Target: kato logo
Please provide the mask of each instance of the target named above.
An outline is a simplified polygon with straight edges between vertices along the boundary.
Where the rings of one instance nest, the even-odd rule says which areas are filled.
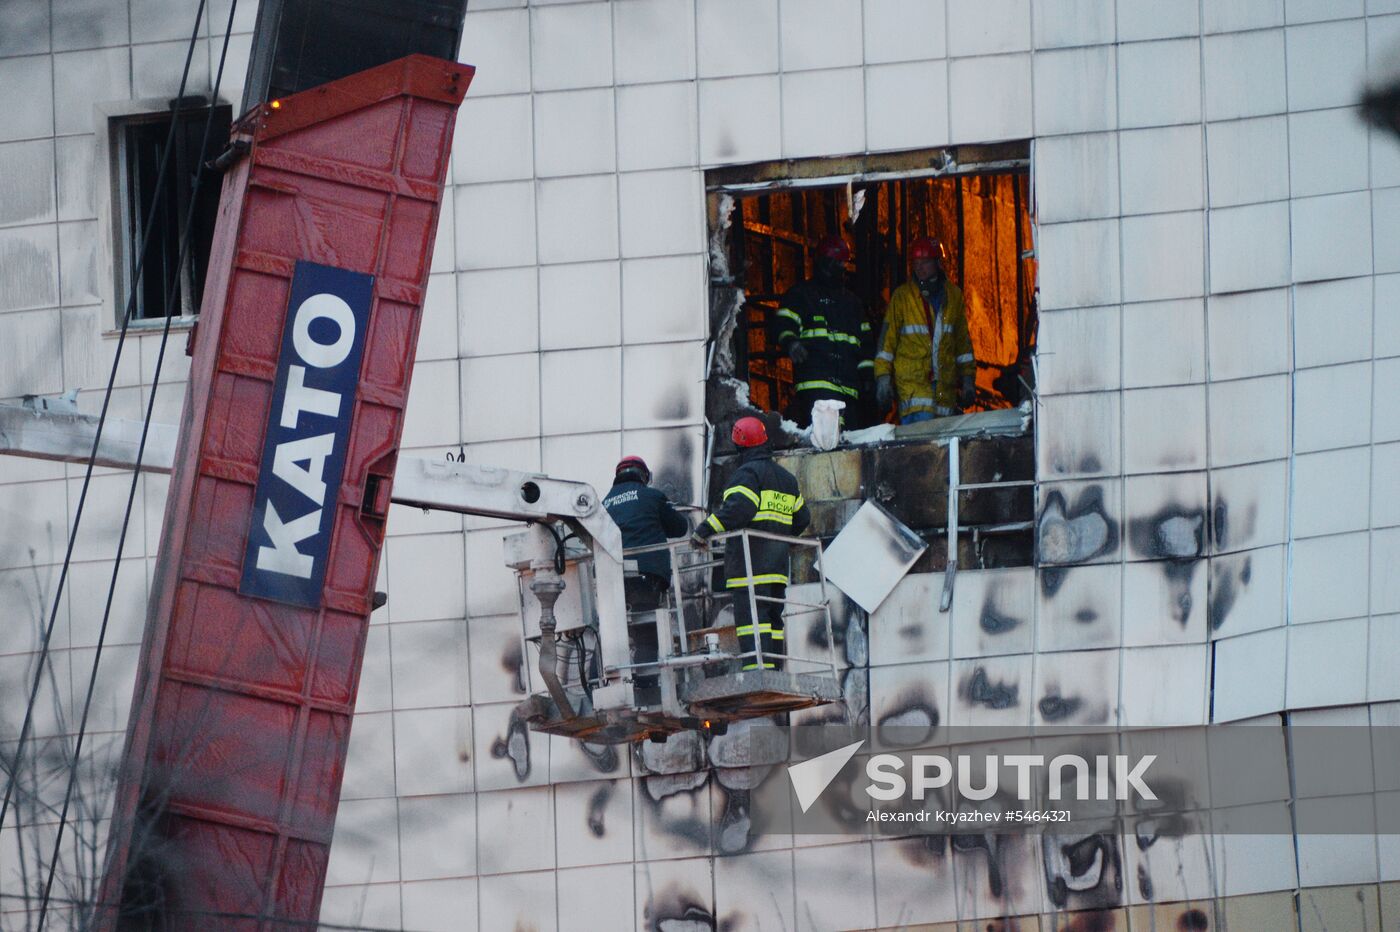
[[[337,501],[343,474],[372,294],[372,276],[299,261],[293,276],[256,491],[253,518],[245,550],[240,593],[313,608],[320,606]]]

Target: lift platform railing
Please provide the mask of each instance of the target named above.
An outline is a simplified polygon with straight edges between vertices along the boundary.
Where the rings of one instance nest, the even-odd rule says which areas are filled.
[[[649,553],[667,552],[671,570],[670,600],[654,610],[629,613],[629,622],[636,616],[654,614],[659,657],[629,664],[635,675],[655,673],[661,677],[663,707],[674,692],[667,680],[675,680],[674,670],[686,670],[689,676],[715,662],[754,664],[759,670],[776,661],[792,672],[824,673],[835,677],[838,670],[826,578],[820,569],[822,548],[821,540],[798,538],[751,529],[744,529],[714,535],[704,550],[695,547],[688,538],[623,550],[626,559]],[[820,598],[815,602],[759,594],[751,581],[742,587],[715,589],[709,584],[713,570],[723,566],[725,550],[737,544],[743,548],[746,580],[754,577],[751,541],[756,538],[778,541],[792,548],[814,549]],[[828,656],[824,659],[799,655],[789,650],[765,653],[757,629],[760,605],[780,604],[785,622],[818,613],[825,631]],[[752,651],[717,651],[716,635],[734,624],[715,624],[737,599],[746,599],[755,628]],[[711,636],[692,650],[692,635]],[[702,628],[691,628],[691,620],[705,623]]]
[[[683,695],[686,686],[717,674],[734,672],[751,663],[762,673],[766,664],[781,664],[788,673],[813,674],[836,681],[839,673],[827,583],[820,570],[821,542],[753,530],[740,530],[713,536],[709,548],[698,549],[686,538],[624,550],[624,559],[630,563],[643,554],[666,552],[671,570],[670,583],[655,608],[630,609],[627,614],[629,632],[646,625],[655,625],[656,656],[641,657],[634,651],[629,663],[610,663],[608,669],[621,672],[634,685],[635,707],[677,717],[689,715]],[[794,548],[814,549],[818,600],[760,595],[751,584],[741,587],[716,589],[711,586],[712,572],[723,565],[725,548],[738,545],[745,549],[746,577],[753,577],[751,538],[772,539]],[[814,614],[824,631],[828,655],[824,658],[789,652],[764,651],[762,639],[755,635],[751,651],[725,643],[732,632],[737,643],[732,606],[740,598],[747,600],[751,618],[759,619],[759,605],[780,604],[786,625],[799,620],[804,630]],[[595,628],[587,624],[560,635],[555,644],[555,673],[565,688],[586,694],[604,683]],[[532,642],[538,649],[538,638],[522,630],[524,657],[529,657]],[[570,548],[567,560],[587,565],[588,553]],[[636,689],[637,682],[655,676],[656,691]],[[528,676],[533,677],[533,663],[523,664]]]

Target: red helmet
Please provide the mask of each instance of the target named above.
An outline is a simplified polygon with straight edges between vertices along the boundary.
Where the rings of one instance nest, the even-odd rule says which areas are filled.
[[[941,246],[936,240],[930,237],[919,237],[912,241],[909,248],[909,260],[914,261],[928,259],[936,260],[941,262],[943,254]]]
[[[639,480],[644,484],[650,484],[651,472],[645,461],[640,456],[630,455],[622,458],[617,464],[615,471],[615,478],[620,478],[624,473],[631,472],[638,474]]]
[[[844,238],[837,234],[830,234],[820,240],[816,248],[817,255],[844,263],[850,261],[852,257],[851,251]]]
[[[736,421],[732,430],[732,439],[736,446],[743,448],[760,446],[768,440],[766,429],[763,421],[757,417],[747,416]]]

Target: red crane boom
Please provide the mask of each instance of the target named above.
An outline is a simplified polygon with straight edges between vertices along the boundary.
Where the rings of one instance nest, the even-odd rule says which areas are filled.
[[[412,55],[264,106],[235,124],[235,145],[244,151],[226,176],[175,460],[109,841],[108,865],[95,918],[97,927],[271,929],[317,920],[378,565],[456,112],[475,71],[469,66]]]

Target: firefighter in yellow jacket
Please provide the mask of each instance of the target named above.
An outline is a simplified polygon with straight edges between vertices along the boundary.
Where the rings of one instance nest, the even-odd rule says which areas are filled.
[[[882,411],[887,410],[897,394],[899,423],[908,424],[958,413],[974,402],[976,365],[966,319],[962,291],[943,274],[939,244],[927,237],[914,240],[909,249],[913,277],[894,291],[887,309],[874,364],[877,403]]]

